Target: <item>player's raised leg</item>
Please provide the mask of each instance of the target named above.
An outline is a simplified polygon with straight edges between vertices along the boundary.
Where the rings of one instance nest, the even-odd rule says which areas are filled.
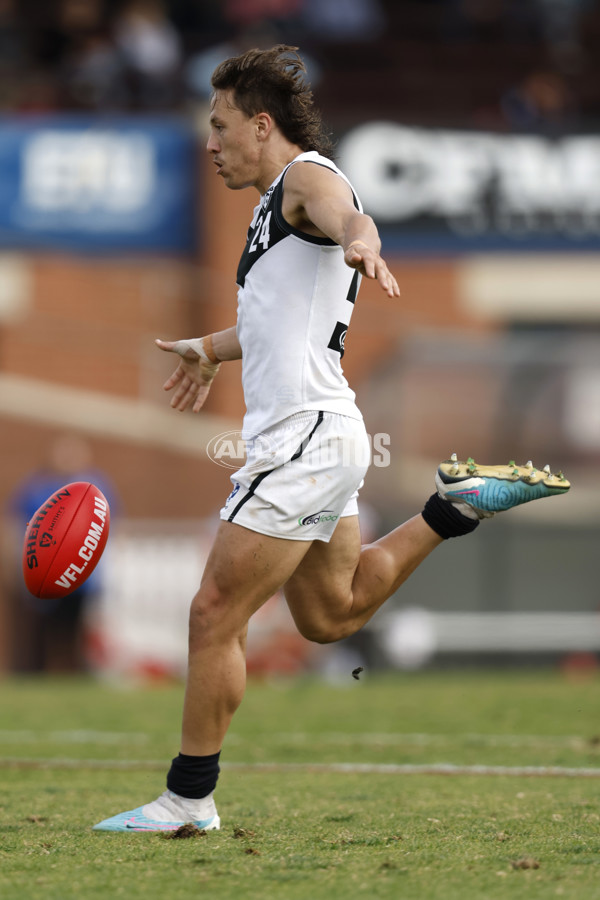
[[[329,543],[315,541],[285,587],[286,600],[299,630],[309,639],[324,643],[348,637],[360,629],[442,540],[471,533],[482,519],[527,502],[564,493],[571,487],[563,474],[553,475],[548,466],[538,471],[530,461],[523,467],[512,462],[506,466],[480,466],[471,459],[461,464],[454,453],[450,459],[440,465],[435,478],[437,491],[429,498],[422,512],[374,543],[361,547],[358,519],[354,516],[341,519]]]
[[[284,588],[286,600],[299,631],[308,639],[321,643],[340,640],[353,634],[360,629],[423,561],[444,540],[427,525],[422,516],[418,514],[378,541],[361,547],[360,531],[357,515],[341,518],[329,543],[315,541]]]

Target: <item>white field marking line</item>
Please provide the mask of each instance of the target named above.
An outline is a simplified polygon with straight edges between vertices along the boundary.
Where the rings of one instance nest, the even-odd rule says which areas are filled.
[[[468,733],[442,734],[420,733],[359,733],[331,732],[317,735],[320,744],[334,745],[361,744],[367,746],[385,745],[394,746],[405,744],[424,746],[464,743],[490,747],[496,746],[517,748],[523,746],[533,747],[538,746],[579,747],[589,745],[590,737],[583,735],[523,735]],[[43,742],[61,744],[145,744],[154,739],[147,733],[135,732],[117,732],[87,729],[53,731],[0,729],[0,744],[31,743]],[[269,740],[274,742],[303,744],[315,742],[315,735],[303,732],[269,733]],[[227,742],[236,745],[247,743],[250,739],[232,732],[227,735]],[[174,733],[173,740],[178,739]]]
[[[392,746],[406,744],[412,744],[420,746],[463,743],[480,745],[488,747],[499,746],[503,747],[536,746],[556,746],[563,747],[587,745],[591,737],[584,735],[528,735],[465,733],[449,733],[443,734],[421,733],[351,733],[341,732],[319,733],[292,732],[268,734],[269,740],[293,743],[313,743],[317,738],[319,743],[332,745],[352,743],[370,745],[379,745],[384,744]],[[243,738],[233,732],[227,736],[227,741],[238,744],[246,742],[248,738]]]
[[[227,770],[258,771],[279,773],[306,772],[333,774],[427,775],[462,776],[554,777],[587,778],[600,778],[600,768],[574,768],[557,766],[514,767],[479,765],[430,764],[417,765],[407,764],[333,763],[245,763],[223,762],[221,768]],[[0,767],[39,769],[157,769],[164,770],[167,765],[167,760],[111,760],[58,758],[54,759],[0,758]]]
[[[113,732],[98,730],[73,730],[55,731],[13,730],[5,729],[0,731],[0,743],[36,743],[43,741],[47,743],[78,744],[90,743],[101,744],[111,744],[130,743],[141,744],[150,742],[150,736],[146,733],[133,733]]]

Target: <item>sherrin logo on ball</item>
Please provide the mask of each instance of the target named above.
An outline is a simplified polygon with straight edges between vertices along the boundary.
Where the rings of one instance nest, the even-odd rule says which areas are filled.
[[[97,486],[88,482],[73,482],[57,490],[40,506],[27,525],[23,548],[23,572],[26,585],[30,592],[41,599],[59,599],[71,593],[85,582],[96,566],[104,550],[108,536],[110,521],[110,510],[106,498]]]

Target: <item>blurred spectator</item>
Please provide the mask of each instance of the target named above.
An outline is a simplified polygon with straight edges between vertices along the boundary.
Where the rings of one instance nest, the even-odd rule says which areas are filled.
[[[15,0],[0,0],[0,71],[19,69],[24,64],[26,56],[26,48],[25,31],[19,20],[16,9]]]
[[[475,43],[508,43],[525,40],[534,41],[538,39],[541,25],[539,12],[532,3],[536,0],[438,0],[441,4],[440,16],[446,39],[464,41]]]
[[[50,448],[47,464],[30,474],[16,489],[9,499],[7,509],[8,527],[4,533],[9,535],[4,548],[10,564],[6,566],[8,614],[10,670],[20,672],[73,672],[85,670],[84,628],[86,608],[98,596],[102,577],[102,561],[80,588],[62,599],[44,600],[35,597],[26,589],[21,572],[22,543],[27,523],[38,509],[53,492],[66,484],[76,481],[91,481],[99,487],[107,498],[112,514],[118,510],[114,489],[103,473],[91,467],[91,448],[81,437],[71,434],[64,434],[57,438]]]
[[[182,48],[179,35],[169,20],[164,5],[158,0],[130,0],[116,16],[114,23],[115,42],[127,69],[135,108],[146,110],[168,109],[180,99],[180,73],[182,62]]]
[[[327,41],[361,41],[372,40],[381,35],[385,28],[386,18],[382,5],[376,0],[304,0],[302,14],[303,23],[311,35]]]
[[[56,112],[60,107],[60,100],[54,70],[40,67],[30,67],[19,76],[12,99],[11,108],[20,113],[37,113]]]
[[[575,127],[577,118],[574,98],[564,78],[556,72],[545,70],[537,70],[532,72],[521,82],[507,90],[501,98],[500,104],[503,117],[510,128],[516,131],[530,131],[544,133],[561,133]]]
[[[70,109],[93,111],[109,111],[127,108],[130,100],[126,76],[126,69],[118,52],[105,32],[97,31],[88,35],[82,36],[72,44],[60,68],[60,80],[63,103]]]
[[[543,36],[555,62],[566,69],[578,69],[583,52],[581,41],[581,28],[583,16],[594,4],[596,0],[534,0],[540,15]]]
[[[244,30],[262,23],[268,22],[285,31],[286,26],[291,27],[298,24],[298,17],[307,0],[223,0],[223,11],[224,19],[232,23],[237,29]]]
[[[186,46],[195,49],[199,46],[206,46],[219,42],[227,37],[231,30],[231,26],[225,21],[223,0],[177,0],[169,0],[169,8],[171,19]]]
[[[105,13],[105,5],[103,0],[60,0],[58,12],[58,20],[60,29],[65,32],[71,34],[93,31],[101,24]]]
[[[193,98],[206,100],[212,95],[211,75],[219,63],[228,58],[242,53],[252,48],[265,49],[286,41],[275,23],[264,21],[239,32],[232,40],[212,46],[191,56],[184,70],[184,83],[188,92]],[[322,68],[309,54],[303,51],[302,57],[307,69],[306,79],[313,89],[320,82]]]
[[[56,71],[71,48],[78,45],[81,41],[106,27],[107,21],[103,0],[59,0],[53,16],[47,10],[47,19],[41,27],[32,30],[34,52],[39,63]]]
[[[70,85],[64,83],[63,66],[69,66],[71,61],[79,52],[79,48],[84,45],[105,27],[106,17],[104,0],[59,0],[55,4],[40,6],[28,12],[27,20],[29,60],[21,81],[15,107],[18,111],[35,112],[54,110],[60,108],[79,108],[83,105],[71,95]]]
[[[4,109],[18,106],[21,85],[27,62],[27,40],[26,31],[19,19],[16,7],[15,0],[0,0],[0,108]]]
[[[369,97],[375,93],[380,107],[387,105],[376,71],[396,88],[389,95],[389,114],[466,125],[553,130],[576,123],[598,127],[598,57],[592,53],[600,21],[600,0],[402,0],[255,0],[52,0],[43,4],[33,0],[0,0],[0,109],[37,113],[62,109],[94,112],[182,110],[185,98],[206,99],[210,96],[210,74],[221,60],[255,46],[261,49],[281,42],[300,46],[308,67],[307,79],[315,89],[321,81],[326,116],[335,129],[340,97],[345,89],[344,72],[364,75],[362,98],[355,102],[356,119],[369,115]],[[519,80],[528,66],[550,68],[552,75]],[[561,75],[569,80],[569,87],[559,83]]]

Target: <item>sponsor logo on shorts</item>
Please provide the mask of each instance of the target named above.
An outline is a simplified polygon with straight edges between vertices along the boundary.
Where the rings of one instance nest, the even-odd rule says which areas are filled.
[[[336,522],[340,515],[333,514],[333,511],[327,509],[299,518],[297,523],[301,526],[308,526],[317,524],[320,522]]]

